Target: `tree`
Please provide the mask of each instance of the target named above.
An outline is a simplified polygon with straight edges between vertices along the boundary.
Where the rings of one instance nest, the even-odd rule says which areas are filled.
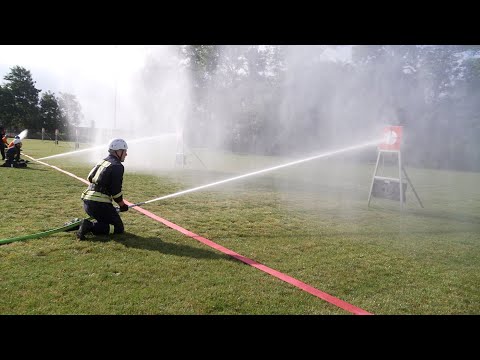
[[[182,53],[186,60],[186,65],[191,71],[194,87],[199,88],[204,88],[215,72],[217,67],[220,54],[220,47],[215,45],[191,45],[182,47]]]
[[[79,126],[80,122],[84,117],[82,112],[80,103],[77,100],[75,95],[68,93],[60,92],[59,95],[58,102],[61,114],[61,122],[64,127],[66,127],[69,125],[75,127]]]
[[[209,86],[217,68],[220,55],[220,47],[215,45],[187,45],[181,47],[181,53],[184,59],[183,64],[189,73],[189,77],[192,84],[190,96],[192,100],[192,104],[191,115],[187,117],[187,122],[185,125],[187,141],[190,143],[195,143],[197,139],[206,138],[208,131],[206,128],[210,128],[211,114],[209,107]]]
[[[13,119],[15,111],[14,110],[15,100],[12,93],[5,87],[0,86],[0,123],[3,127],[8,128],[13,127],[14,123]]]
[[[52,132],[56,129],[59,129],[59,131],[65,131],[68,124],[65,119],[62,115],[57,99],[54,94],[48,91],[42,95],[40,101],[40,115],[41,123],[43,128],[48,129]]]
[[[33,81],[30,71],[20,66],[15,66],[10,69],[10,73],[3,78],[8,82],[4,86],[7,92],[10,92],[10,95],[6,95],[7,104],[7,108],[11,108],[13,112],[7,115],[10,116],[6,121],[17,128],[40,129],[38,102],[39,104],[39,94],[41,90],[35,88],[35,81]],[[8,99],[13,100],[13,104],[8,103]]]

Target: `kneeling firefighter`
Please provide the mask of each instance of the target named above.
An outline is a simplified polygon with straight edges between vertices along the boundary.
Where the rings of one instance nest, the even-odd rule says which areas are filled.
[[[22,146],[22,142],[18,134],[10,144],[6,152],[6,158],[5,163],[1,167],[11,167],[22,168],[27,167],[27,161],[20,159],[20,155]]]
[[[86,190],[81,195],[85,212],[97,221],[83,220],[76,235],[79,240],[85,240],[85,234],[91,232],[96,235],[108,235],[110,232],[110,225],[113,225],[115,234],[119,234],[124,232],[124,225],[118,212],[128,211],[129,207],[123,201],[122,187],[123,181],[124,167],[122,163],[127,155],[128,146],[125,140],[117,138],[110,141],[108,147],[109,155],[98,163],[90,172],[87,178],[90,184]],[[118,209],[113,206],[112,199],[119,205]]]

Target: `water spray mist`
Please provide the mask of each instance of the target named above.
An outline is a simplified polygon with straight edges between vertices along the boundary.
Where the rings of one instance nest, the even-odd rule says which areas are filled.
[[[309,161],[334,155],[349,151],[356,150],[370,146],[377,145],[385,139],[381,139],[361,144],[348,147],[342,149],[329,152],[294,161],[284,164],[249,173],[242,175],[219,181],[197,187],[190,189],[185,190],[153,199],[150,200],[129,205],[129,207],[141,206],[149,203],[174,197],[189,193],[210,187],[241,179],[248,177],[291,166]]]
[[[108,145],[109,144],[103,144],[98,146],[92,147],[85,149],[68,152],[49,156],[36,159],[39,160],[44,160],[54,158],[62,157],[70,155],[76,155],[80,153],[89,152],[94,150],[107,149]],[[170,134],[162,134],[164,135],[160,135],[143,138],[134,140],[129,140],[128,142],[129,144],[134,143],[142,142],[150,140],[157,139],[164,137]]]

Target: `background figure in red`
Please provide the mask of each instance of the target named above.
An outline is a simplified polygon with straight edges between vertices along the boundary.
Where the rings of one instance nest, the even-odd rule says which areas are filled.
[[[0,125],[0,151],[2,158],[2,160],[5,160],[5,148],[9,147],[8,146],[8,142],[6,134],[6,130],[2,127]]]

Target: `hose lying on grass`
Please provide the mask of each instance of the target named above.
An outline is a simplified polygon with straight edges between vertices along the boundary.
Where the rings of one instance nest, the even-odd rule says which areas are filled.
[[[38,233],[27,235],[20,236],[12,238],[0,239],[0,245],[1,245],[18,241],[22,241],[47,236],[58,232],[67,231],[74,229],[79,226],[83,219],[76,218],[64,224],[63,226],[45,231]],[[92,219],[89,216],[88,220]]]

